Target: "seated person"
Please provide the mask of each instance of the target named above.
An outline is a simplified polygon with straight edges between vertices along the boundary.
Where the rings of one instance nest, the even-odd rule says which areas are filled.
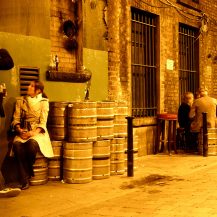
[[[178,121],[180,128],[183,128],[184,130],[186,140],[186,144],[189,149],[190,145],[190,132],[191,120],[189,116],[189,114],[194,98],[194,96],[192,92],[185,92],[183,96],[182,102],[178,110]]]
[[[12,126],[17,133],[13,141],[13,149],[15,158],[16,158],[19,170],[19,175],[21,187],[22,190],[29,188],[29,179],[34,176],[33,167],[36,157],[36,153],[40,151],[46,157],[53,157],[53,152],[51,143],[49,135],[46,127],[49,108],[48,100],[44,92],[44,86],[41,82],[37,81],[32,81],[28,87],[27,96],[23,97],[19,97],[16,102],[15,111],[13,117]]]

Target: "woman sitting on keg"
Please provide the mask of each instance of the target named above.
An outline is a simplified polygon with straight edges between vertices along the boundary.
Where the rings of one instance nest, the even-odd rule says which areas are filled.
[[[49,108],[49,103],[46,95],[43,91],[44,87],[43,83],[38,81],[32,81],[28,87],[27,92],[27,96],[17,98],[15,109],[13,116],[12,126],[16,133],[16,135],[13,141],[13,150],[15,158],[16,158],[19,170],[19,177],[22,190],[29,188],[29,181],[32,176],[34,176],[33,165],[35,162],[37,152],[41,152],[45,157],[53,157],[53,152],[51,143],[49,135],[46,127]]]

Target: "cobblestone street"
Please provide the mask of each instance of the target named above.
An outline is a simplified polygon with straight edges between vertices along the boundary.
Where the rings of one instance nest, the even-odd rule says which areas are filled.
[[[127,216],[137,217],[137,216],[160,217],[168,216],[169,217],[182,217],[217,216],[217,211],[216,207],[217,199],[217,188],[216,184],[217,176],[216,168],[217,164],[216,157],[211,157],[205,158],[201,156],[193,155],[183,155],[179,154],[170,156],[166,155],[152,155],[139,158],[139,168],[135,172],[134,177],[127,177],[127,174],[119,176],[112,176],[108,179],[100,180],[95,180],[86,184],[66,184],[59,182],[53,182],[49,181],[46,185],[37,186],[33,186],[29,189],[24,191],[17,197],[0,199],[0,210],[1,216],[10,217],[61,217],[80,217],[85,216],[90,217],[113,216],[118,217]]]

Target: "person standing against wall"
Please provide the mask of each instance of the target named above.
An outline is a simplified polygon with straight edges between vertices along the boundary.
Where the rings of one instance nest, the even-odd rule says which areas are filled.
[[[14,63],[12,58],[9,53],[6,49],[0,49],[0,70],[9,70],[14,67]],[[4,178],[3,178],[1,170],[0,171],[0,198],[3,197],[11,197],[19,195],[19,193],[22,191],[18,188],[9,188],[5,187]],[[4,83],[0,85],[0,131],[5,131],[4,130],[5,124],[5,114],[3,106],[3,101],[6,96],[6,86]],[[6,146],[8,144],[1,144],[0,148],[2,148],[2,146]],[[6,141],[1,138],[1,142],[5,143]],[[0,161],[0,167],[1,169],[2,162],[1,158]],[[3,151],[1,150],[0,150],[1,153]],[[1,132],[0,133],[1,135]]]

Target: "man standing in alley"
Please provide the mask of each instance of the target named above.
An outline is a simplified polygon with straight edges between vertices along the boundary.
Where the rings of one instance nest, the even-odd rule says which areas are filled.
[[[196,99],[193,104],[190,111],[189,116],[193,120],[191,124],[191,132],[195,135],[193,136],[197,137],[200,130],[203,125],[203,118],[202,114],[203,112],[207,113],[207,127],[210,128],[215,128],[216,111],[217,101],[216,99],[209,96],[208,95],[208,89],[206,88],[200,88],[199,90],[200,98]]]
[[[4,185],[4,179],[2,175],[1,168],[1,164],[2,160],[0,158],[0,198],[3,197],[13,197],[18,195],[21,191],[19,188],[6,188]],[[6,49],[0,49],[0,70],[9,70],[14,67],[14,63],[9,53]],[[3,100],[6,96],[6,88],[5,84],[0,84],[0,135],[2,130],[3,131],[5,120],[5,115],[3,105]],[[1,148],[2,145],[7,145],[5,144],[1,144],[0,148]],[[4,140],[2,139],[0,140],[4,142]],[[0,153],[2,150],[3,149],[0,149]]]
[[[208,92],[207,88],[199,88],[200,98],[196,99],[193,104],[190,111],[189,116],[189,117],[194,119],[192,124],[191,125],[191,130],[195,132],[199,132],[201,127],[202,127],[203,123],[202,113],[205,112],[207,112],[207,127],[209,128],[213,128],[215,127],[216,111],[217,101],[216,99],[209,96],[208,97]]]

